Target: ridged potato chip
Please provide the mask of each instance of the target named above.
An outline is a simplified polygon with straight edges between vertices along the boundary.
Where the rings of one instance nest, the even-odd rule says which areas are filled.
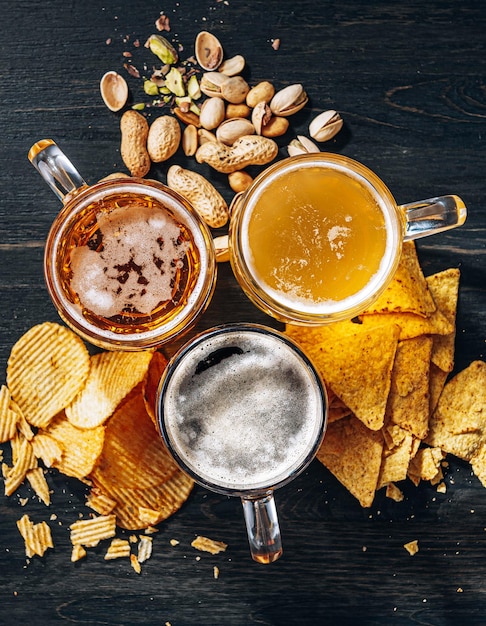
[[[140,351],[138,352],[104,352],[96,354],[91,357],[91,366],[88,378],[84,387],[81,392],[66,409],[66,416],[73,426],[86,429],[93,428],[102,424],[111,416],[117,406],[146,375],[152,356],[152,351]]]
[[[46,550],[54,547],[50,528],[45,521],[35,524],[30,519],[28,515],[25,515],[17,521],[17,526],[24,540],[25,546],[25,553],[28,558],[30,558],[35,555],[43,556]]]
[[[55,323],[46,322],[30,328],[13,346],[7,365],[7,385],[12,397],[29,423],[34,426],[45,428],[57,413],[70,403],[83,387],[90,368],[89,354],[83,341],[74,333],[65,327]]]
[[[70,539],[73,546],[77,545],[81,545],[85,547],[96,547],[102,540],[114,537],[116,533],[116,519],[114,515],[107,515],[74,522],[70,527]]]

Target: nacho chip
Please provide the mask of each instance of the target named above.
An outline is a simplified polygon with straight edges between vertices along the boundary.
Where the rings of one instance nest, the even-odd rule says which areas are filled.
[[[73,332],[58,324],[46,322],[33,327],[22,336],[13,347],[7,364],[7,385],[13,398],[30,424],[37,427],[45,428],[56,414],[71,402],[84,385],[90,366],[89,354],[83,341]]]
[[[431,362],[429,374],[429,414],[432,414],[435,409],[448,377],[448,373],[444,371]]]
[[[404,497],[404,495],[402,491],[393,483],[388,483],[386,487],[386,497],[391,499],[395,501],[395,502],[399,502],[403,501]]]
[[[403,546],[411,556],[415,555],[419,550],[418,541],[419,540],[415,540],[408,542]]]
[[[70,538],[72,545],[81,545],[85,547],[96,547],[102,540],[114,537],[116,533],[116,520],[115,515],[107,515],[105,516],[100,516],[84,520],[79,520],[73,523],[70,527]]]
[[[423,317],[427,317],[436,310],[436,306],[429,290],[417,257],[416,248],[413,240],[403,244],[399,265],[392,280],[380,297],[367,309],[366,313],[412,313]]]
[[[362,507],[370,507],[373,502],[380,469],[383,446],[383,438],[379,432],[371,431],[352,415],[328,425],[327,431],[322,444],[317,453],[317,458],[358,500]]]
[[[477,453],[486,441],[486,412],[484,408],[486,404],[486,363],[482,361],[474,361],[465,369],[460,372],[446,384],[436,408],[429,421],[429,433],[425,441],[432,447],[439,447],[443,450],[468,461]]]
[[[429,391],[429,379],[430,361],[433,340],[429,337],[418,337],[399,343],[392,372],[390,391],[386,411],[387,419],[407,430],[420,439],[424,439],[427,434],[430,408]]]
[[[63,451],[62,456],[53,460],[53,466],[66,475],[83,480],[89,475],[102,451],[104,439],[104,426],[88,429],[80,429],[72,425],[66,418],[65,413],[61,412],[50,424],[45,432],[41,430],[41,434],[46,435],[58,442]]]
[[[413,436],[408,432],[402,429],[403,437],[399,444],[392,449],[384,448],[376,488],[379,489],[388,484],[399,482],[406,479],[410,460],[413,455]]]
[[[486,442],[483,443],[470,459],[471,466],[474,473],[480,481],[485,488],[486,486]]]
[[[424,318],[416,314],[407,312],[399,313],[379,314],[381,313],[363,314],[360,316],[360,320],[363,325],[373,327],[383,323],[399,326],[399,340],[411,339],[425,334],[444,335],[450,334],[453,330],[453,326],[438,309],[428,317]]]
[[[142,387],[139,385],[126,400],[119,405],[105,427],[104,444],[97,463],[92,472],[92,479],[109,492],[112,486],[118,488],[141,489],[161,483],[170,478],[177,471],[177,466],[162,440],[156,431],[153,423],[146,411],[144,400],[142,394]]]
[[[121,400],[126,397],[135,386],[141,382],[146,374],[152,355],[152,351],[124,352],[104,352],[96,354],[91,357],[91,369],[85,385],[81,392],[66,409],[66,416],[73,426],[80,428],[93,428],[101,425],[110,417]]]
[[[386,406],[390,386],[392,369],[398,342],[398,328],[391,326],[381,326],[368,330],[360,329],[353,333],[335,340],[317,344],[307,353],[325,382],[350,410],[370,429],[378,430],[383,426]]]
[[[438,336],[434,337],[434,341],[432,355],[432,362],[438,367],[445,372],[451,372],[453,368],[454,364],[455,324],[457,306],[460,272],[458,269],[452,268],[428,277],[427,278],[427,283],[438,308],[440,311],[453,326],[452,332],[446,335]]]
[[[35,524],[30,519],[28,515],[25,515],[17,521],[17,527],[24,540],[25,546],[25,553],[28,558],[37,555],[42,557],[47,549],[54,547],[50,528],[45,521]]]
[[[439,474],[442,478],[441,463],[445,455],[440,448],[425,447],[420,449],[413,459],[411,459],[408,470],[409,477],[421,480],[433,481]]]

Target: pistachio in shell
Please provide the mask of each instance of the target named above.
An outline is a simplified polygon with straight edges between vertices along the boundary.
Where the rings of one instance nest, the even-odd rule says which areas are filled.
[[[275,94],[270,102],[270,109],[274,115],[285,117],[293,114],[302,109],[308,103],[308,97],[302,85],[300,84],[292,84],[279,91]]]
[[[195,42],[195,55],[198,63],[205,71],[212,71],[218,69],[222,62],[223,58],[223,49],[221,44],[215,36],[207,31],[201,31],[197,36]]]
[[[127,101],[128,97],[128,86],[124,78],[115,71],[109,71],[102,76],[100,83],[100,90],[102,98],[105,104],[111,111],[116,112],[123,108]]]
[[[313,119],[309,125],[309,133],[316,141],[323,142],[332,139],[341,129],[343,125],[343,120],[338,112],[334,110],[329,110],[323,112]]]
[[[230,76],[221,85],[221,96],[228,102],[234,104],[240,104],[246,102],[246,97],[250,89],[248,83],[240,76]]]
[[[200,82],[200,89],[203,94],[209,97],[222,97],[222,88],[223,84],[230,80],[230,77],[218,72],[207,72],[202,75]]]

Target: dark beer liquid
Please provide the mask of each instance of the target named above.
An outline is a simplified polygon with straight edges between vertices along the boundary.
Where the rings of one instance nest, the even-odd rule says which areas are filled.
[[[271,334],[234,331],[211,337],[185,354],[171,375],[165,394],[163,411],[166,428],[172,447],[185,465],[206,483],[226,489],[247,490],[273,486],[285,479],[299,468],[312,450],[319,436],[323,418],[323,400],[316,376],[292,348]]]
[[[165,324],[177,315],[186,304],[195,286],[200,270],[200,256],[192,234],[185,225],[177,221],[168,207],[151,197],[129,193],[110,194],[84,208],[75,226],[69,230],[60,245],[59,258],[65,259],[59,271],[62,287],[68,300],[78,307],[87,322],[99,328],[122,334],[151,331]]]

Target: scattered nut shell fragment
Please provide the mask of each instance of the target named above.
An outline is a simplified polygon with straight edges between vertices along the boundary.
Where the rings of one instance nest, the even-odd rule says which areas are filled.
[[[230,256],[229,251],[229,235],[223,235],[214,238],[213,241],[215,249],[216,257],[216,262],[225,262],[229,261]]]
[[[288,146],[287,149],[289,156],[293,156],[310,153],[316,153],[320,152],[319,148],[312,141],[306,137],[299,134],[296,139],[292,140]]]
[[[223,49],[221,44],[215,36],[207,31],[202,31],[198,33],[195,42],[195,54],[198,64],[205,70],[210,71],[218,69],[222,62],[223,58]]]
[[[111,111],[116,112],[122,109],[128,99],[128,86],[124,78],[115,71],[109,71],[104,74],[100,81],[100,90],[102,98],[105,104]]]
[[[178,165],[172,165],[169,169],[167,175],[167,183],[169,187],[184,197],[193,207],[210,227],[215,228],[222,227],[227,223],[229,216],[229,212],[227,204],[225,200],[212,184],[208,180],[198,173],[185,169]]]
[[[237,55],[233,57],[225,60],[224,60],[220,66],[219,65],[218,71],[228,76],[235,76],[241,73],[245,66],[245,58],[241,55]]]
[[[309,125],[309,133],[316,141],[323,142],[332,139],[341,129],[343,125],[343,120],[339,114],[339,113],[334,110],[329,110],[323,112],[313,119]]]
[[[272,113],[269,106],[264,101],[260,101],[253,109],[251,117],[252,123],[258,135],[261,135],[264,127],[270,120],[272,116]]]

